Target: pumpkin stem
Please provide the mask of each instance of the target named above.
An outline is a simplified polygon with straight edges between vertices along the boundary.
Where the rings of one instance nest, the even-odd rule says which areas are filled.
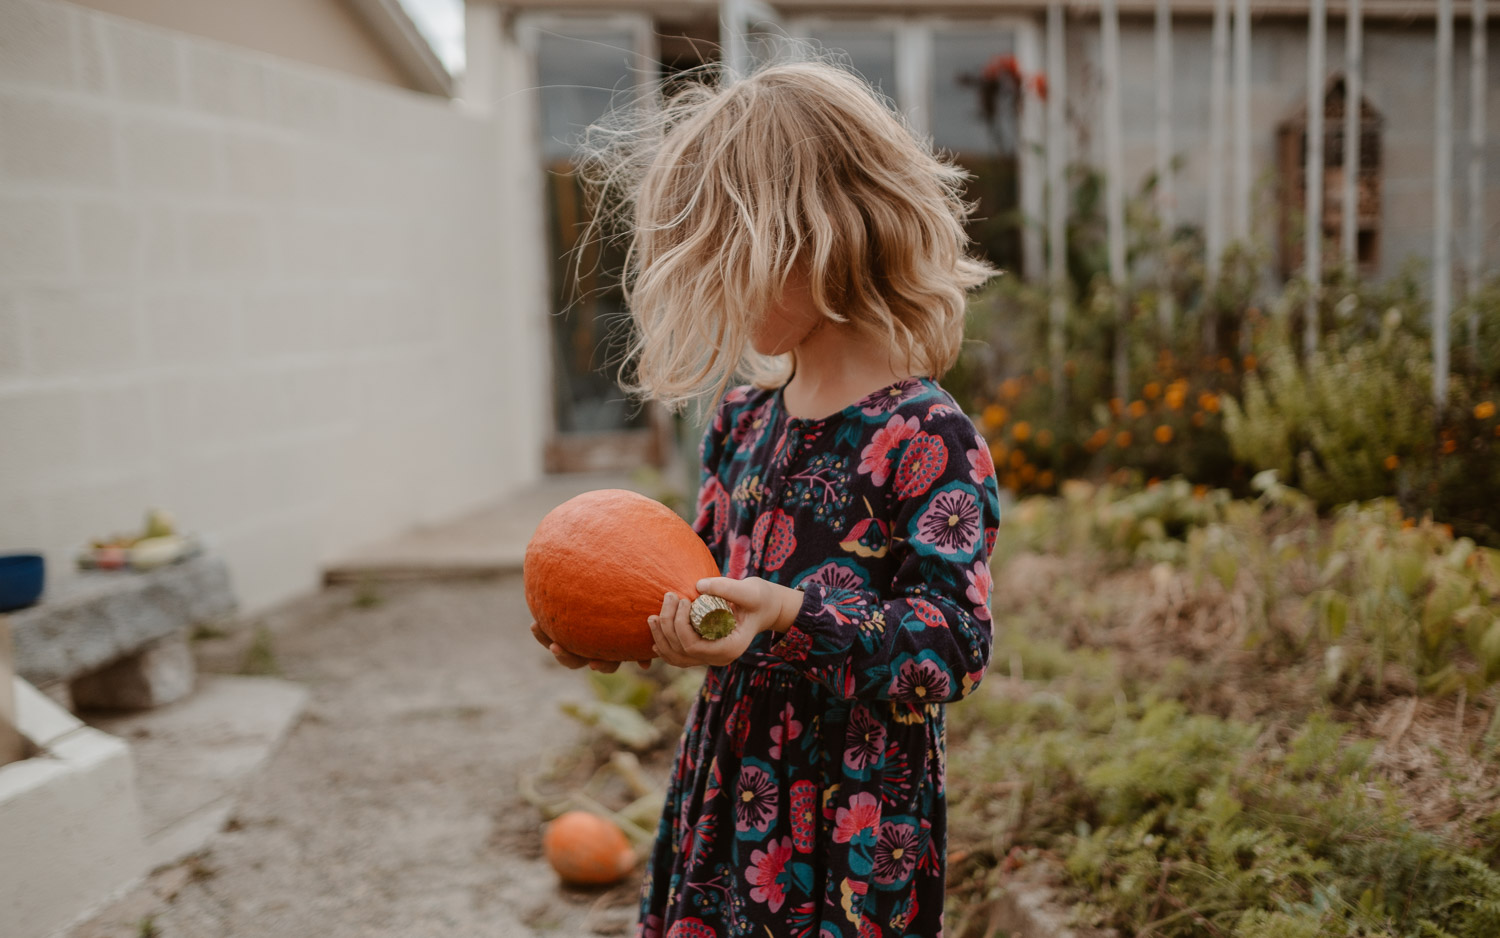
[[[734,631],[737,624],[729,603],[720,597],[703,594],[693,601],[690,608],[690,622],[701,637],[708,640],[717,640],[725,637]]]

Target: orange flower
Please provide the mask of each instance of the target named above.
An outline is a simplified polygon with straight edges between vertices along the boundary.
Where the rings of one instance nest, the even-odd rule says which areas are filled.
[[[1036,478],[1037,474],[1036,466],[1028,464],[1020,469],[1020,478],[1023,484],[1028,484]]]
[[[1000,391],[1002,395],[1005,399],[1013,401],[1020,394],[1022,387],[1020,380],[1016,378],[1008,378],[1001,384]]]
[[[1143,396],[1149,400],[1156,400],[1161,394],[1161,387],[1159,383],[1155,382],[1149,382],[1143,389]]]
[[[1474,415],[1477,419],[1486,420],[1494,416],[1496,412],[1496,405],[1492,402],[1486,401],[1478,404],[1474,407]]]
[[[1500,424],[1496,424],[1498,425],[1494,428],[1494,435],[1498,438],[1500,438]]]
[[[1220,371],[1227,374],[1233,372],[1233,363],[1228,357],[1221,357],[1218,361],[1218,367]]]
[[[1116,416],[1120,415],[1124,406],[1122,398],[1111,398],[1109,402],[1109,408],[1111,413]]]
[[[1006,458],[1008,451],[1007,445],[1000,441],[995,441],[990,444],[990,451],[993,461],[996,465],[1003,463]]]
[[[1447,538],[1451,540],[1454,536],[1454,530],[1452,524],[1444,523],[1437,526],[1445,533]]]
[[[1159,425],[1154,432],[1154,437],[1157,442],[1164,445],[1170,443],[1173,438],[1173,429],[1167,425]]]
[[[1121,448],[1126,448],[1130,446],[1132,442],[1132,434],[1128,431],[1120,431],[1115,437],[1115,444]]]
[[[1458,445],[1457,441],[1451,438],[1443,441],[1441,448],[1441,452],[1445,454],[1451,454],[1457,451]]]
[[[1205,391],[1200,394],[1198,400],[1199,406],[1205,411],[1209,413],[1217,413],[1220,407],[1220,401],[1218,396],[1211,392]]]
[[[997,428],[1003,425],[1008,417],[1008,412],[1006,408],[998,404],[990,404],[982,411],[982,420],[989,428]]]
[[[1014,450],[1009,457],[1009,462],[1012,468],[1019,468],[1026,462],[1025,455],[1021,450]]]
[[[1147,411],[1147,406],[1143,401],[1135,400],[1129,406],[1129,413],[1131,417],[1139,419],[1145,415]]]
[[[1051,489],[1054,483],[1055,479],[1054,473],[1049,469],[1040,473],[1036,480],[1038,486],[1044,490]]]
[[[1243,367],[1245,371],[1252,371],[1256,369],[1258,365],[1258,359],[1256,355],[1252,354],[1247,354],[1243,360]]]
[[[1191,420],[1192,424],[1196,427],[1201,428],[1206,424],[1206,415],[1201,411],[1197,411],[1192,415]]]
[[[1109,432],[1102,428],[1095,431],[1088,439],[1085,445],[1091,451],[1096,451],[1106,445],[1109,439]]]
[[[1148,489],[1152,489],[1160,485],[1160,478],[1153,476],[1147,480],[1146,486]]]
[[[1208,492],[1208,486],[1203,484],[1198,484],[1193,487],[1193,497],[1196,499],[1201,499],[1205,498]]]
[[[1175,383],[1166,391],[1165,401],[1168,407],[1173,410],[1180,410],[1183,406],[1185,402],[1187,391],[1186,387]]]
[[[1393,454],[1387,456],[1382,463],[1387,471],[1395,471],[1400,465],[1400,458]]]
[[[1401,528],[1404,530],[1408,530],[1415,527],[1415,522],[1413,518],[1402,518]]]
[[[1028,422],[1024,421],[1019,421],[1012,427],[1012,434],[1015,440],[1019,442],[1026,442],[1031,436],[1031,428]]]
[[[1051,447],[1054,441],[1054,435],[1049,429],[1041,429],[1036,436],[1036,442],[1039,447],[1046,448]]]

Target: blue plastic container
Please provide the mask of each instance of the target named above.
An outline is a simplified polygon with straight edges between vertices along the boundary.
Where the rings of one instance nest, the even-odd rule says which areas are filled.
[[[36,603],[43,591],[45,576],[44,557],[38,554],[0,554],[0,613],[12,611],[30,606]]]

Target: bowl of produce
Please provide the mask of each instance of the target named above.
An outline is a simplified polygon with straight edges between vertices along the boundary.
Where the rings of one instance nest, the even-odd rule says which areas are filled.
[[[42,555],[31,553],[0,554],[0,613],[21,609],[35,604],[43,592],[45,576],[45,563]]]

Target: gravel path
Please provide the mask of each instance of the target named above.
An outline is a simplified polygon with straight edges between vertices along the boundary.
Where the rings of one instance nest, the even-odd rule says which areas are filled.
[[[579,731],[556,709],[559,699],[588,695],[584,677],[562,669],[529,637],[520,580],[331,588],[265,618],[278,673],[311,688],[308,710],[277,753],[248,785],[234,817],[200,857],[155,874],[144,885],[71,933],[70,938],[211,938],[378,938],[382,936],[541,936],[632,935],[635,880],[604,893],[563,890],[540,856],[540,815],[515,795],[518,770],[534,766],[545,752],[576,742]],[[245,661],[249,632],[198,646],[205,669],[234,671]]]

